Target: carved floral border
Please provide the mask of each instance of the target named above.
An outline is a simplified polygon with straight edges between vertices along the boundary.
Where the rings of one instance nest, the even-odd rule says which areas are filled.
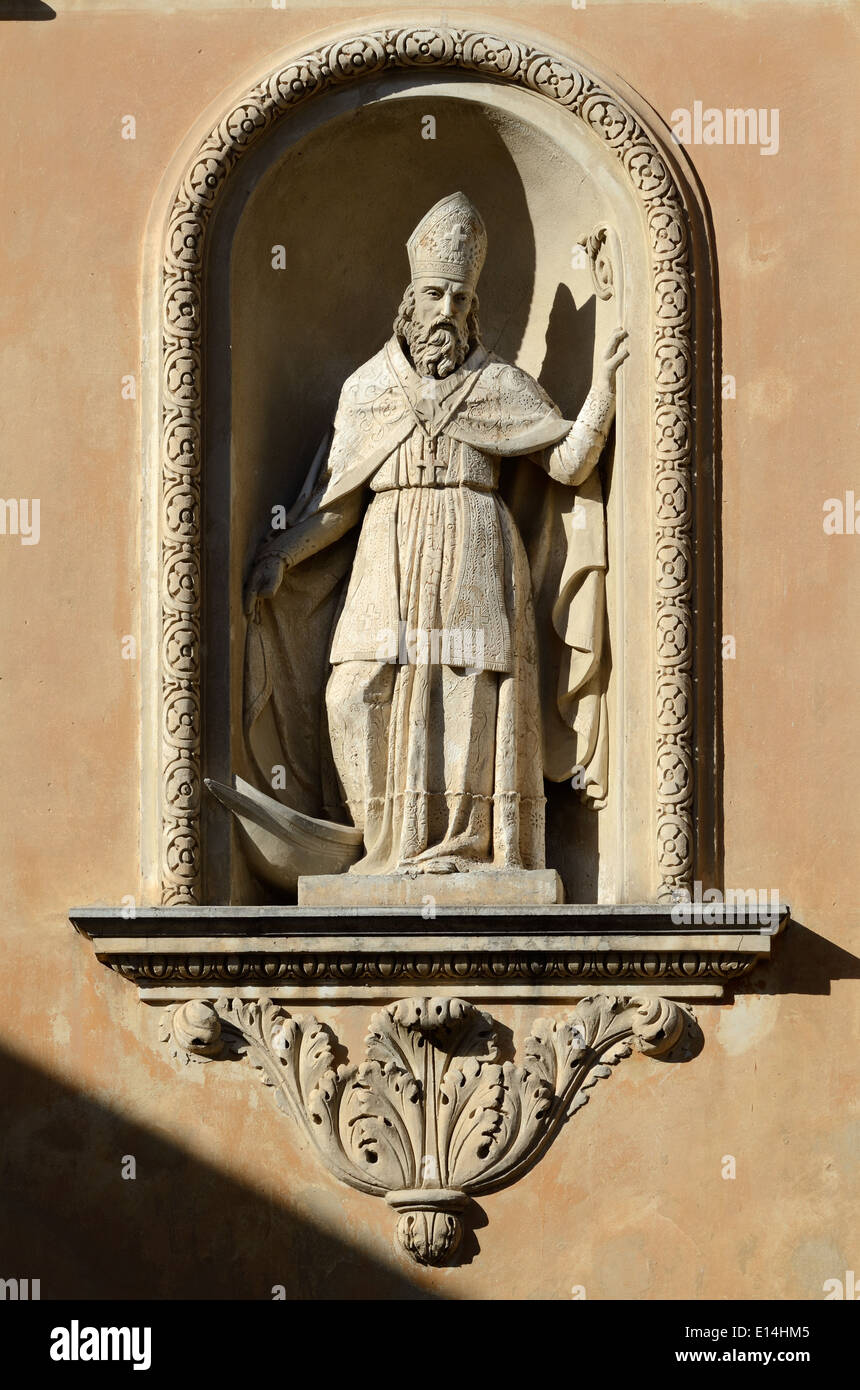
[[[656,748],[655,753],[657,859],[663,900],[689,884],[693,865],[692,610],[692,294],[687,216],[681,191],[665,158],[626,102],[568,60],[521,43],[472,29],[399,25],[333,41],[271,72],[232,107],[201,143],[181,181],[168,221],[162,276],[160,573],[161,577],[161,822],[160,873],[164,905],[197,903],[201,879],[200,795],[201,629],[202,316],[205,238],[208,224],[233,167],[273,124],[313,96],[391,70],[459,70],[514,84],[557,102],[602,139],[621,163],[643,207],[650,244],[654,332],[652,365],[655,511]]]

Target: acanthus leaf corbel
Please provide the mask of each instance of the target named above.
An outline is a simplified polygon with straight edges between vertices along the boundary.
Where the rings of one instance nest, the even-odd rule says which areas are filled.
[[[663,999],[598,995],[581,1001],[567,1018],[539,1019],[524,1046],[522,1063],[503,1059],[498,1026],[491,1016],[464,999],[418,996],[394,1002],[372,1016],[364,1060],[354,1065],[335,1065],[336,1038],[317,1018],[294,1016],[270,999],[187,1001],[166,1011],[161,1033],[176,1057],[207,1062],[226,1055],[245,1056],[274,1091],[278,1106],[295,1120],[332,1175],[353,1188],[384,1199],[398,1213],[397,1234],[400,1245],[417,1263],[439,1265],[454,1254],[463,1236],[463,1210],[470,1200],[514,1183],[540,1159],[566,1120],[588,1100],[590,1089],[635,1048],[653,1057],[674,1049],[692,1018],[679,1004]]]

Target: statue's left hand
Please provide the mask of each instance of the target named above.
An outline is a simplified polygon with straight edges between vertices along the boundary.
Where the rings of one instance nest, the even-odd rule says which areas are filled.
[[[286,572],[326,547],[333,544],[357,522],[362,512],[362,492],[358,489],[336,505],[315,512],[283,533],[270,535],[258,549],[250,576],[245,587],[244,606],[246,614],[257,622],[261,620],[263,600],[273,598],[278,591]]]
[[[597,385],[604,390],[614,393],[616,372],[629,355],[629,349],[626,345],[627,330],[619,326],[610,336],[597,371]]]
[[[246,614],[259,623],[261,615],[261,600],[274,597],[282,581],[285,568],[285,561],[276,555],[268,554],[256,562],[245,588],[244,605]]]

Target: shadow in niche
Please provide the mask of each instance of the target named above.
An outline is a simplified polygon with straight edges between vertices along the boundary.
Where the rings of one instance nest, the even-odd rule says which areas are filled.
[[[402,1273],[368,1256],[365,1249],[341,1239],[172,1143],[167,1137],[134,1122],[33,1065],[0,1050],[0,1093],[4,1098],[4,1138],[0,1168],[3,1208],[0,1220],[0,1273],[6,1278],[39,1278],[42,1299],[107,1300],[271,1300],[273,1285],[283,1285],[290,1300],[438,1300],[446,1295],[414,1284],[405,1265]],[[136,1158],[136,1180],[121,1180],[123,1155]],[[351,1200],[366,1203],[380,1200],[355,1193]],[[320,1184],[334,1183],[321,1169]],[[190,1084],[185,1077],[174,1076],[175,1084]],[[357,1208],[351,1220],[362,1221]]]
[[[578,310],[568,285],[558,284],[547,327],[544,359],[538,379],[540,383],[567,419],[574,420],[591,386],[596,320],[596,300],[593,295]]]
[[[0,0],[0,21],[9,20],[23,21],[28,20],[44,21],[56,19],[56,11],[42,0]]]
[[[733,986],[733,994],[751,993],[773,995],[793,994],[806,995],[830,995],[831,983],[836,980],[860,979],[860,959],[792,918],[774,944],[773,957],[756,965],[749,975],[740,978]]]
[[[596,326],[596,300],[592,295],[578,310],[568,285],[558,284],[547,327],[544,358],[538,380],[567,419],[575,419],[591,387]],[[561,783],[545,783],[547,802],[547,866],[557,870],[562,878],[567,902],[597,903],[598,899],[598,827],[596,813],[584,804],[566,781]],[[615,432],[599,466],[605,499],[609,493]],[[611,673],[611,636],[608,623],[604,631],[606,674],[607,682]]]

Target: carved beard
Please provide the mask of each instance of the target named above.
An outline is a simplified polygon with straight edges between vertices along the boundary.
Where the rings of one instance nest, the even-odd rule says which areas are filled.
[[[435,320],[427,328],[423,328],[411,320],[404,327],[404,338],[416,371],[423,376],[443,378],[459,367],[468,355],[469,339],[468,327],[464,324],[460,329],[446,321]]]
[[[443,378],[458,368],[469,353],[472,336],[477,337],[475,313],[470,313],[465,323],[460,328],[444,318],[435,319],[425,328],[414,321],[414,296],[409,287],[404,297],[395,326],[395,332],[404,342],[416,371],[423,376]]]

